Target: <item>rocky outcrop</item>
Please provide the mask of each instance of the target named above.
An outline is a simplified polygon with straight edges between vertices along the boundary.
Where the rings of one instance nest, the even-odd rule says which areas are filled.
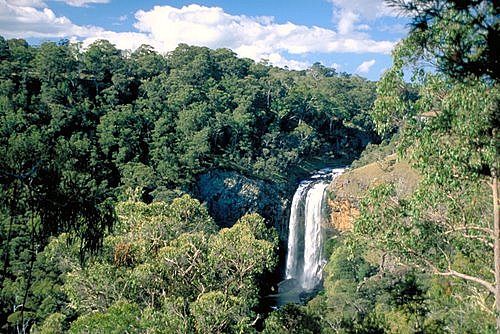
[[[390,155],[383,160],[372,163],[365,166],[347,171],[333,180],[328,189],[328,204],[330,211],[330,222],[333,228],[339,231],[347,231],[351,229],[355,220],[359,215],[359,201],[368,189],[376,185],[390,183],[394,184],[397,196],[404,198],[414,191],[420,178],[417,172],[411,168],[407,162],[397,160],[395,155]]]
[[[336,200],[328,199],[328,206],[330,210],[330,220],[331,224],[334,229],[342,232],[351,230],[353,226],[354,221],[359,215],[359,209],[355,206],[353,201],[347,200]]]
[[[234,171],[226,171],[214,170],[199,176],[197,181],[198,193],[199,198],[207,204],[210,213],[215,220],[222,226],[230,226],[236,222],[240,217],[247,213],[257,212],[278,228],[279,234],[286,233],[286,211],[289,196],[283,186],[273,183],[247,177]]]

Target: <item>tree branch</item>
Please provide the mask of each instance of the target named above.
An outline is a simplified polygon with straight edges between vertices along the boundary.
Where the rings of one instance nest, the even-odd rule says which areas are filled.
[[[449,270],[445,272],[435,271],[433,273],[440,276],[450,276],[460,278],[480,284],[493,294],[495,293],[495,289],[493,285],[487,281],[477,277],[461,273],[451,269],[449,269]]]
[[[485,238],[478,236],[474,235],[462,234],[463,237],[466,238],[474,240],[477,240],[481,242],[485,245],[491,248],[493,248],[495,244],[489,241]]]
[[[470,231],[468,230],[480,231],[486,233],[492,237],[494,237],[494,232],[492,229],[485,227],[473,225],[465,225],[457,227],[452,227],[452,230],[446,231],[445,230],[444,234],[447,235],[454,232],[463,231]]]
[[[447,261],[449,267],[447,271],[442,271],[437,268],[433,263],[419,255],[415,251],[409,250],[412,254],[416,255],[419,258],[431,269],[433,274],[440,276],[450,276],[464,279],[473,282],[477,283],[481,285],[489,291],[490,293],[495,294],[495,289],[494,285],[487,281],[478,277],[473,276],[459,272],[455,271],[456,270],[451,269],[451,264],[450,260],[444,251],[440,249]]]

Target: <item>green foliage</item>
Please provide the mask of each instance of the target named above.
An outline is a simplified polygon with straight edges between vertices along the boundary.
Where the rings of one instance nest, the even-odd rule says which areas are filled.
[[[445,332],[445,328],[448,324],[437,317],[436,309],[430,309],[429,305],[442,302],[441,307],[446,309],[460,305],[450,299],[444,300],[439,296],[432,294],[434,287],[430,287],[430,280],[428,275],[413,271],[407,267],[399,265],[387,253],[383,254],[364,245],[352,245],[357,239],[350,235],[335,251],[332,255],[325,270],[324,292],[317,296],[307,304],[307,312],[318,318],[322,333],[392,333]]]
[[[416,192],[405,200],[397,197],[390,184],[374,188],[362,202],[360,219],[354,224],[355,239],[371,248],[386,252],[401,262],[428,273],[445,277],[444,282],[430,284],[428,299],[429,320],[422,324],[437,332],[448,330],[460,332],[493,330],[495,301],[486,302],[487,296],[499,289],[494,269],[498,259],[492,250],[499,241],[493,223],[494,209],[490,203],[498,201],[495,190],[498,171],[499,141],[498,126],[499,122],[498,49],[492,46],[499,34],[498,7],[494,1],[417,1],[389,1],[409,14],[413,25],[409,34],[393,52],[394,65],[383,77],[377,87],[378,95],[373,112],[373,119],[380,134],[387,134],[396,129],[400,132],[397,142],[399,156],[408,160],[421,174],[423,178]],[[382,318],[392,331],[401,331],[395,314]],[[440,292],[439,284],[447,284],[450,288],[441,299],[432,293]],[[413,71],[411,85],[404,83],[404,75],[407,70]],[[451,310],[446,317],[442,315],[440,309],[446,307]],[[435,71],[429,71],[428,63],[436,65]],[[410,313],[417,314],[419,310],[414,308]]]
[[[398,139],[398,135],[396,134],[389,140],[385,140],[378,144],[368,144],[365,149],[357,160],[353,161],[350,167],[352,169],[359,168],[374,162],[378,162],[383,160],[388,156],[396,153],[397,143]]]
[[[394,49],[394,64],[377,85],[378,96],[371,114],[377,131],[388,139],[396,132],[389,145],[366,152],[358,162],[358,166],[397,150],[401,157],[408,160],[422,174],[422,181],[413,195],[404,199],[397,196],[394,185],[382,184],[370,189],[360,204],[360,214],[346,243],[338,245],[325,268],[324,291],[307,304],[307,310],[319,318],[322,333],[490,333],[499,330],[498,304],[498,251],[493,252],[494,245],[498,245],[498,201],[497,183],[499,147],[498,126],[499,122],[498,49],[499,24],[497,3],[491,0],[467,1],[444,1],[396,0],[388,2],[409,14],[412,25],[409,36]],[[289,330],[272,315],[266,322],[274,332]],[[411,84],[406,82],[408,68],[413,70]],[[315,69],[312,75],[319,75],[321,69]],[[430,63],[437,67],[428,72]]]
[[[406,44],[414,45],[413,52],[406,54],[407,62],[432,61],[439,71],[459,80],[466,76],[484,77],[498,82],[499,77],[499,51],[496,46],[498,41],[499,31],[498,15],[500,9],[497,2],[489,0],[463,1],[414,0],[410,1],[402,0],[389,0],[388,3],[407,13],[411,20],[411,29]]]
[[[46,42],[34,48],[22,39],[6,40],[0,37],[0,241],[1,273],[0,326],[10,332],[15,324],[28,328],[53,314],[60,313],[71,319],[76,311],[105,310],[120,300],[130,298],[118,290],[131,286],[140,290],[140,284],[129,284],[128,280],[163,282],[162,267],[149,260],[170,246],[172,259],[181,259],[175,247],[212,254],[205,239],[228,243],[216,250],[229,260],[245,264],[247,259],[232,259],[227,253],[236,250],[243,253],[253,246],[258,250],[248,256],[259,258],[260,263],[236,279],[235,267],[209,259],[224,269],[225,278],[232,280],[224,289],[241,290],[240,284],[251,284],[275,264],[270,255],[276,248],[276,232],[267,231],[255,216],[225,235],[209,237],[217,230],[205,207],[183,194],[196,195],[196,176],[216,168],[235,170],[247,175],[282,182],[304,161],[324,156],[337,157],[354,155],[372,139],[376,139],[368,112],[375,98],[375,84],[357,76],[342,76],[319,64],[307,71],[290,71],[238,58],[233,51],[181,45],[165,56],[145,45],[130,53],[120,51],[108,41],[100,40],[83,49],[81,44]],[[130,301],[142,306],[155,307],[161,304],[162,283],[155,284],[148,295],[154,302]],[[205,277],[205,268],[193,276],[212,288],[213,273]],[[160,321],[162,314],[151,311],[146,321]],[[56,261],[54,256],[39,256],[47,245],[45,254],[60,254],[63,261]],[[243,233],[251,233],[246,245],[238,240]],[[107,298],[91,300],[100,288]],[[46,328],[57,327],[56,315]],[[138,202],[167,201],[148,206]],[[180,321],[174,328],[187,328],[186,322]],[[115,280],[111,283],[100,275],[107,275]],[[62,239],[66,240],[71,250],[62,246]],[[74,305],[69,311],[67,297]],[[251,287],[245,294],[254,297]]]
[[[259,217],[243,218],[232,227],[223,229],[210,240],[211,246],[209,250],[208,259],[212,267],[217,274],[217,281],[226,283],[221,288],[226,293],[237,295],[241,295],[248,298],[247,303],[254,306],[255,290],[256,286],[253,283],[256,277],[264,272],[273,270],[276,263],[276,256],[277,240],[273,234],[265,231],[262,239],[255,235],[264,229],[263,220]]]
[[[276,246],[278,243],[278,236],[276,230],[272,228],[267,228],[265,219],[258,214],[254,213],[250,213],[252,214],[247,214],[242,217],[238,220],[238,224],[241,224],[249,227],[251,233],[255,239],[267,241]]]
[[[448,185],[452,187],[463,181],[472,180],[489,176],[494,169],[498,155],[498,136],[493,129],[498,118],[498,102],[500,98],[500,91],[498,86],[492,87],[485,83],[472,79],[461,83],[457,83],[448,89],[445,81],[431,77],[425,84],[425,93],[434,96],[444,94],[444,98],[429,101],[425,96],[417,102],[423,112],[434,109],[440,112],[422,125],[422,123],[410,124],[401,145],[415,165],[430,181],[444,186]],[[409,141],[409,136],[413,137],[414,141]]]
[[[86,268],[77,269],[68,273],[65,278],[65,283],[63,288],[71,303],[71,307],[79,313],[83,314],[88,313],[103,312],[114,303],[122,298],[123,291],[129,281],[125,274],[124,270],[120,268],[116,268],[112,265],[107,263],[95,263]]]
[[[268,334],[285,334],[289,333],[294,334],[308,334],[319,333],[321,328],[317,318],[307,312],[306,308],[293,304],[287,304],[275,311],[273,311],[265,321],[265,328],[263,333]]]
[[[489,201],[484,186],[472,182],[464,183],[460,189],[443,191],[443,187],[431,187],[425,184],[407,201],[402,201],[396,197],[391,186],[380,186],[371,190],[369,195],[362,202],[360,218],[356,222],[354,230],[356,242],[364,243],[370,248],[379,249],[414,267],[426,269],[429,274],[456,272],[489,280],[493,279],[492,273],[487,269],[491,264],[491,258],[486,255],[492,250],[480,231],[473,231],[465,235],[461,227],[464,219],[470,224],[476,226],[485,226],[489,225],[488,212],[492,209],[488,207]],[[443,326],[456,326],[460,318],[468,326],[492,327],[491,318],[479,324],[478,319],[483,319],[474,313],[467,313],[471,317],[464,318],[461,314],[466,309],[473,309],[478,302],[483,312],[491,315],[490,305],[485,300],[490,292],[481,291],[475,284],[466,284],[454,280],[445,283],[455,287],[444,301],[441,296],[430,295],[429,299],[433,306],[431,318],[436,317],[434,325],[442,331]],[[449,317],[440,316],[442,308],[455,308],[458,313]]]
[[[185,230],[194,232],[197,231],[202,231],[206,233],[211,233],[215,232],[216,228],[212,218],[211,218],[205,205],[202,205],[198,200],[192,199],[189,195],[185,195],[179,198],[174,199],[170,205],[169,217],[173,219],[185,229]]]
[[[66,316],[60,313],[53,313],[46,318],[40,326],[35,326],[32,330],[33,333],[42,334],[60,334],[64,333],[64,323]]]
[[[119,221],[114,232],[106,237],[100,254],[93,256],[84,266],[78,262],[78,252],[65,243],[65,235],[53,240],[42,254],[51,259],[61,272],[63,297],[60,302],[69,315],[74,312],[76,320],[71,323],[70,332],[155,332],[197,332],[201,333],[224,332],[253,332],[254,309],[260,296],[257,277],[274,269],[276,263],[277,235],[275,230],[266,227],[264,219],[258,215],[252,214],[242,217],[240,222],[229,228],[218,232],[204,205],[185,194],[171,203],[120,202],[117,206]],[[59,320],[41,324],[41,329],[51,326],[68,326],[68,316],[61,317],[55,315],[49,316]]]
[[[221,291],[212,291],[202,295],[195,301],[191,303],[190,308],[192,313],[195,331],[198,333],[248,333],[255,332],[252,330],[248,310],[248,306],[245,301],[240,297],[229,296]]]
[[[123,165],[120,170],[122,187],[121,185],[123,200],[138,201],[148,202],[151,196],[150,193],[155,187],[157,180],[155,173],[151,167],[139,162],[130,162]]]
[[[97,128],[100,146],[105,156],[109,157],[118,167],[132,161],[137,162],[145,161],[147,156],[148,132],[143,118],[138,112],[134,110],[132,105],[122,105],[110,111],[101,117],[100,122]]]
[[[137,305],[129,303],[130,302],[120,300],[115,303],[104,313],[90,313],[82,316],[73,322],[68,332],[71,333],[120,333],[140,333],[141,331],[139,319],[140,311]]]
[[[192,332],[192,321],[188,313],[188,307],[182,297],[174,298],[169,298],[167,297],[162,300],[161,307],[157,308],[147,308],[142,312],[141,325],[143,329],[142,332],[162,334],[163,333],[187,333]]]

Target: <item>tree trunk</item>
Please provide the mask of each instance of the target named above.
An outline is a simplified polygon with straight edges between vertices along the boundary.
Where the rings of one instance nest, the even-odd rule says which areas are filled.
[[[495,169],[492,174],[493,209],[494,211],[494,256],[495,278],[495,290],[496,320],[497,334],[500,334],[500,216],[498,182],[498,177]]]

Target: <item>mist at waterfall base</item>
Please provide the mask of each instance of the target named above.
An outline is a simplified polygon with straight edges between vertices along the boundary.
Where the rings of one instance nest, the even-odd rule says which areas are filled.
[[[293,197],[291,207],[289,225],[288,243],[285,273],[285,280],[279,284],[279,292],[276,298],[277,306],[289,303],[302,303],[316,293],[321,288],[322,280],[322,273],[326,260],[323,255],[323,246],[324,232],[322,226],[326,217],[325,190],[332,180],[343,172],[345,168],[325,168],[300,183]]]

